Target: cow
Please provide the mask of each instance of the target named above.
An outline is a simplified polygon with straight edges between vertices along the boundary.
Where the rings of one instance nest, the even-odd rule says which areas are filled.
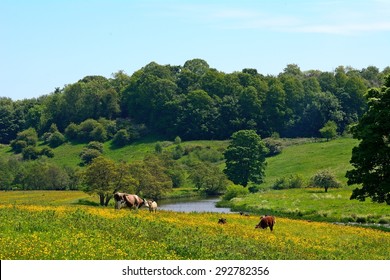
[[[149,207],[148,202],[144,199],[139,197],[138,195],[117,192],[114,194],[115,204],[115,209],[120,209],[127,206],[131,209],[137,209],[143,206]]]
[[[156,201],[152,200],[148,200],[147,202],[148,202],[149,211],[152,212],[156,213],[157,209],[157,205],[158,206]]]
[[[266,229],[268,226],[272,232],[273,230],[273,228],[276,221],[274,216],[270,216],[264,215],[266,216],[262,216],[259,223],[255,226],[256,230],[258,228]]]
[[[226,218],[221,218],[218,220],[218,224],[226,224],[227,223]]]

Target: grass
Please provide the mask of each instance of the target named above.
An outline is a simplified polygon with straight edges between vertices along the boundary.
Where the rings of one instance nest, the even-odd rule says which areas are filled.
[[[328,169],[332,171],[338,180],[345,184],[346,184],[345,172],[353,167],[349,163],[352,153],[352,148],[358,144],[357,140],[350,138],[339,138],[328,142],[304,143],[306,144],[288,146],[278,155],[267,159],[266,177],[265,178],[266,181],[263,187],[268,187],[280,177],[299,174],[305,179],[308,180],[319,170],[324,169]]]
[[[291,145],[285,148],[281,154],[267,159],[268,165],[266,169],[266,181],[261,187],[263,191],[243,197],[236,198],[229,202],[220,205],[229,206],[238,211],[249,211],[257,213],[274,213],[275,215],[320,221],[341,222],[351,222],[364,221],[370,223],[389,223],[390,217],[390,207],[384,204],[372,203],[369,199],[364,202],[349,199],[353,189],[358,186],[346,186],[345,172],[353,168],[349,163],[351,156],[352,148],[357,145],[358,141],[350,138],[341,138],[327,142],[317,142],[298,145]],[[341,189],[329,189],[327,194],[323,189],[306,188],[283,190],[271,190],[270,188],[275,181],[283,176],[296,175],[302,176],[307,183],[312,176],[321,169],[329,169],[343,185]]]
[[[181,213],[162,211],[152,214],[145,210],[131,211],[124,209],[119,211],[114,209],[81,205],[57,205],[53,206],[36,204],[30,205],[6,204],[0,203],[0,214],[3,220],[0,226],[0,259],[5,260],[44,260],[48,259],[65,260],[135,260],[208,259],[218,260],[231,259],[307,260],[318,259],[356,260],[360,259],[373,260],[389,260],[390,233],[375,230],[336,225],[326,223],[301,221],[284,218],[277,218],[274,231],[254,229],[260,218],[254,215],[248,217],[237,214],[223,214],[228,224],[221,225],[217,222],[221,215],[217,213]],[[53,202],[58,200],[53,197]]]
[[[280,191],[272,190],[261,193],[251,194],[241,198],[234,198],[229,205],[233,210],[240,211],[248,211],[261,214],[273,214],[279,216],[283,216],[302,219],[335,222],[359,222],[358,218],[360,217],[360,222],[373,223],[378,223],[381,221],[390,221],[390,207],[386,205],[375,203],[369,201],[363,202],[349,199],[351,192],[349,189],[332,189],[327,193],[319,189],[306,188],[304,189],[292,189]]]

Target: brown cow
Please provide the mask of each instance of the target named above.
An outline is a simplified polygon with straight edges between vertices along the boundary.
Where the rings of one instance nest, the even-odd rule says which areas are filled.
[[[274,216],[270,216],[264,215],[266,216],[262,216],[259,223],[255,226],[255,228],[259,228],[266,229],[268,226],[272,232],[273,230],[274,225],[276,222],[275,218]]]
[[[148,202],[145,200],[134,194],[130,194],[117,192],[114,194],[115,204],[115,209],[119,209],[126,206],[130,208],[131,209],[137,209],[143,206],[149,207]]]

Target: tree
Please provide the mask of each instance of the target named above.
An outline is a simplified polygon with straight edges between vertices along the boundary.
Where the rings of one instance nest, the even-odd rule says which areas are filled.
[[[322,137],[326,138],[327,140],[328,141],[333,138],[337,135],[337,124],[333,121],[329,121],[324,125],[325,126],[318,131],[321,133]]]
[[[136,193],[142,194],[144,196],[155,199],[159,199],[165,193],[172,189],[172,180],[168,175],[168,171],[163,161],[160,157],[153,155],[144,158],[143,162],[135,162],[130,165],[130,174],[137,180],[136,187]]]
[[[318,172],[311,178],[310,183],[311,186],[317,187],[324,188],[326,193],[327,192],[329,188],[340,188],[340,184],[329,170],[322,170]]]
[[[83,182],[86,186],[84,191],[90,194],[97,194],[100,199],[100,205],[107,206],[112,197],[114,193],[120,189],[130,188],[130,185],[134,184],[134,180],[132,178],[129,174],[129,169],[125,163],[116,164],[113,160],[101,156],[94,159],[90,165],[83,171],[81,177]]]
[[[265,156],[268,151],[260,137],[254,130],[242,130],[234,133],[232,136],[232,141],[224,152],[224,156],[226,160],[226,167],[224,171],[228,178],[236,184],[240,184],[246,187],[249,181],[256,183],[262,183],[265,175],[265,166],[266,168]]]
[[[367,96],[369,109],[362,117],[357,125],[352,128],[352,133],[354,138],[361,140],[358,146],[353,148],[351,162],[354,169],[347,171],[346,176],[348,179],[348,185],[361,184],[361,188],[354,189],[350,199],[357,199],[363,202],[367,197],[371,197],[373,201],[381,203],[385,202],[390,205],[390,105],[390,74],[386,79],[385,85],[380,89],[369,89]]]
[[[204,192],[209,195],[214,195],[219,194],[226,190],[227,179],[224,173],[215,165],[210,163],[204,162],[200,162],[193,168],[190,177],[196,188],[200,191]]]

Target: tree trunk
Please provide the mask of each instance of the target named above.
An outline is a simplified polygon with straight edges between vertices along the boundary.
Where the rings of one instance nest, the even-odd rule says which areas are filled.
[[[99,195],[100,199],[100,205],[103,206],[104,206],[104,195],[102,194]]]
[[[105,201],[104,206],[108,206],[109,202],[113,196],[109,194],[107,194],[105,198],[106,198]]]

